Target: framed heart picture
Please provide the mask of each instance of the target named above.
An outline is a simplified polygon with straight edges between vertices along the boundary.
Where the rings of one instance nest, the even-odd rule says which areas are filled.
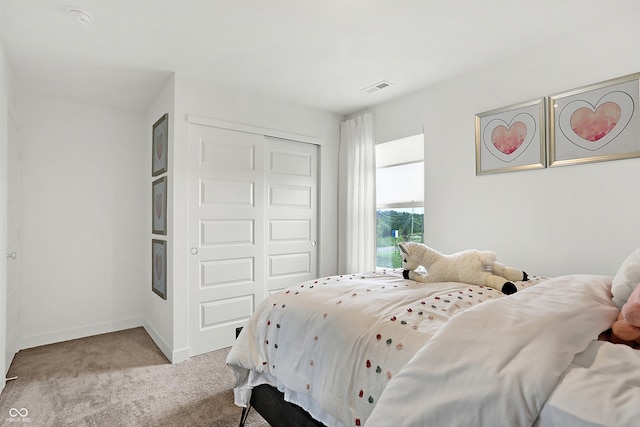
[[[166,281],[167,264],[166,241],[156,239],[152,239],[152,291],[165,300],[167,299],[167,279]]]
[[[152,233],[154,234],[167,235],[167,181],[166,176],[155,180],[152,184]]]
[[[481,113],[475,116],[476,144],[476,175],[542,168],[546,167],[545,97],[533,100]]]
[[[639,86],[640,73],[609,80],[596,84],[549,96],[549,162],[551,167],[576,164],[640,157],[640,118],[638,111],[640,91]]]
[[[152,176],[157,176],[167,171],[168,145],[168,114],[164,114],[161,118],[154,123],[152,130]]]

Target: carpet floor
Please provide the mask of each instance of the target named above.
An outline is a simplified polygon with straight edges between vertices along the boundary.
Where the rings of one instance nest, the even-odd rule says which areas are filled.
[[[20,351],[15,357],[6,377],[19,377],[7,383],[0,397],[0,425],[21,425],[26,422],[33,426],[97,426],[101,427],[138,426],[195,426],[234,427],[239,425],[241,409],[233,404],[234,374],[224,363],[229,349],[224,349],[197,356],[178,364],[170,364],[142,327],[48,345]],[[246,427],[269,427],[255,411],[251,411]]]

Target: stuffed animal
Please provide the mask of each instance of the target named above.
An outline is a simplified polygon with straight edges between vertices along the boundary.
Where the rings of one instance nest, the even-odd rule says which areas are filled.
[[[630,295],[626,303],[624,304],[616,321],[612,327],[610,341],[616,343],[625,344],[635,348],[640,347],[640,286],[636,286]]]
[[[490,287],[499,290],[508,295],[515,293],[517,289],[512,281],[529,280],[526,272],[505,266],[497,262],[495,253],[487,251],[468,250],[449,255],[445,255],[421,243],[405,242],[398,245],[403,258],[402,264],[404,278],[416,281],[428,283],[451,281]],[[415,271],[421,265],[427,270],[426,274]]]

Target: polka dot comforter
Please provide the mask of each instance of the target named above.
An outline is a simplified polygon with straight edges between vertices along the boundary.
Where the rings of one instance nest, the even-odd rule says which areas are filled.
[[[305,282],[272,295],[258,307],[229,353],[227,362],[236,374],[235,401],[240,406],[248,405],[253,387],[265,383],[273,385],[285,393],[285,399],[302,407],[316,419],[329,426],[374,426],[531,425],[558,379],[572,359],[612,323],[618,313],[610,301],[610,278],[596,276],[571,276],[551,279],[537,278],[516,284],[520,291],[508,297],[495,289],[452,282],[425,284],[403,279],[401,270],[378,269],[370,273],[327,277]]]

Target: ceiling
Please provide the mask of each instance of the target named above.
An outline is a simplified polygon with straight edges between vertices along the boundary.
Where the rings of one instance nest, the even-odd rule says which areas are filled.
[[[516,55],[519,51],[541,46],[567,34],[596,28],[598,21],[616,17],[601,0],[207,0],[0,0],[2,45],[20,91],[96,105],[145,111],[174,71],[234,88],[342,115],[373,106]],[[92,13],[93,21],[85,27],[67,15],[65,9],[72,4]],[[372,94],[361,90],[384,80],[393,84]],[[614,0],[605,3],[623,5],[637,9],[636,0]]]

